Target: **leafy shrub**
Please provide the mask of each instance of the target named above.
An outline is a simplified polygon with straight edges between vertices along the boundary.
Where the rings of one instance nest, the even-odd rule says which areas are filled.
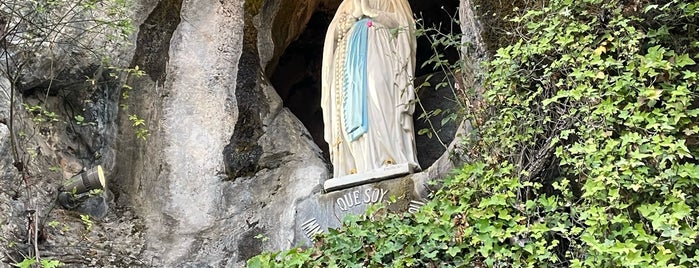
[[[527,26],[519,42],[499,49],[487,68],[483,109],[470,111],[473,121],[478,123],[478,140],[472,141],[474,162],[465,166],[454,176],[445,180],[444,188],[435,195],[434,200],[414,215],[385,215],[379,220],[370,220],[370,216],[348,218],[342,228],[319,236],[316,248],[259,255],[248,262],[250,267],[453,267],[699,267],[699,229],[697,225],[699,197],[699,123],[698,80],[699,38],[697,33],[699,1],[652,1],[647,5],[597,0],[551,0],[542,10],[532,10],[514,20]]]

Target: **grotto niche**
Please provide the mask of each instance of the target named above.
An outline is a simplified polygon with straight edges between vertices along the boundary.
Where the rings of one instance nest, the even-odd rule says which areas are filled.
[[[323,48],[326,32],[340,1],[329,1],[333,3],[323,3],[315,10],[305,28],[298,38],[287,47],[277,61],[269,65],[270,80],[287,108],[299,119],[308,130],[314,141],[323,152],[324,157],[329,164],[328,146],[323,137],[323,112],[320,106],[321,92],[321,75]],[[418,88],[427,75],[434,74],[430,84],[436,85],[445,75],[433,70],[431,65],[422,65],[434,55],[435,50],[426,36],[417,36],[417,61],[415,73],[417,94],[421,105],[416,105],[414,118],[418,160],[421,167],[426,169],[443,154],[446,149],[442,144],[449,144],[456,133],[457,123],[453,121],[445,126],[440,126],[441,116],[431,117],[432,124],[438,127],[439,134],[429,136],[424,134],[418,135],[421,129],[429,128],[429,124],[424,118],[420,118],[424,111],[430,111],[438,108],[443,110],[455,108],[452,93],[444,88],[437,90],[428,87]],[[435,28],[443,32],[460,30],[457,20],[459,0],[432,1],[410,0],[411,8],[418,21],[418,28],[422,25],[427,28]],[[458,53],[455,48],[447,49],[438,46],[436,50],[443,54],[452,63],[458,60]]]

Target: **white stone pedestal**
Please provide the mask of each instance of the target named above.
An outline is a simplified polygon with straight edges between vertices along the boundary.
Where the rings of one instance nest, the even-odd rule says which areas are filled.
[[[408,163],[392,165],[381,168],[361,173],[348,175],[328,180],[324,182],[324,190],[328,192],[364,184],[376,182],[412,173],[417,169],[417,165],[412,165]]]

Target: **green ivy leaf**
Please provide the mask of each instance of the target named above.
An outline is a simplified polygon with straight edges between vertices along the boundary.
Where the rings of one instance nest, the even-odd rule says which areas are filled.
[[[688,54],[681,54],[675,58],[675,65],[681,68],[687,66],[695,65],[696,64],[694,60],[690,58]]]
[[[21,268],[29,268],[36,263],[36,259],[34,258],[26,258],[21,262],[13,264],[15,266]]]

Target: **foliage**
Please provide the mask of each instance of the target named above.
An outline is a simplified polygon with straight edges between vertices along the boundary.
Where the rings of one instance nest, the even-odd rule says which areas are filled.
[[[127,15],[132,4],[131,0],[111,0],[107,1],[85,0],[47,0],[33,1],[9,0],[0,2],[0,63],[2,63],[0,70],[10,81],[13,89],[19,86],[24,72],[34,64],[50,64],[52,73],[48,79],[55,79],[59,70],[53,65],[57,55],[72,55],[85,54],[99,59],[128,39],[134,29]],[[51,89],[50,83],[46,95]]]
[[[66,0],[51,0],[27,1],[9,0],[0,3],[0,40],[4,41],[2,46],[3,60],[8,60],[10,65],[15,68],[21,68],[32,58],[24,56],[34,56],[34,54],[43,50],[71,50],[92,48],[91,42],[96,41],[91,38],[80,38],[84,36],[105,36],[109,41],[120,42],[127,39],[133,30],[130,20],[125,15],[131,6],[131,0],[115,0],[107,1],[85,0],[70,1]]]
[[[261,242],[265,242],[269,240],[269,237],[268,237],[263,234],[259,234],[254,237],[255,239],[259,239]]]
[[[697,85],[699,72],[698,1],[651,1],[644,7],[617,1],[587,0],[552,0],[541,9],[528,11],[513,22],[527,27],[517,43],[501,48],[486,68],[484,106],[471,109],[471,120],[477,123],[479,139],[468,143],[474,162],[465,166],[454,176],[445,180],[444,186],[429,203],[414,215],[387,215],[380,220],[370,220],[368,216],[347,218],[343,227],[317,237],[316,248],[261,254],[248,262],[249,267],[483,267],[699,267],[699,228],[697,224],[699,199],[699,106]]]
[[[16,263],[13,265],[20,268],[29,268],[34,264],[36,263],[36,259],[34,258],[25,258],[22,262]]]
[[[518,209],[509,209],[509,215],[522,212],[529,232],[540,230],[540,236],[527,235],[528,242],[523,244],[541,250],[550,249],[557,253],[552,259],[536,261],[537,265],[569,265],[573,267],[624,266],[674,266],[695,267],[699,262],[696,226],[699,179],[696,163],[697,149],[697,68],[695,60],[699,58],[696,31],[698,2],[690,3],[678,1],[654,2],[643,11],[652,13],[652,21],[628,15],[629,10],[615,2],[592,1],[572,2],[560,1],[540,11],[532,11],[520,19],[526,22],[531,35],[511,46],[499,49],[490,69],[486,99],[497,112],[485,126],[480,143],[490,153],[484,160],[496,170],[502,169],[498,162],[515,163],[516,186],[507,192],[513,197],[505,203]],[[519,260],[495,255],[495,259],[511,263]],[[676,23],[672,25],[657,22],[664,17]]]
[[[35,67],[49,70],[41,75],[45,81],[40,81],[41,92],[47,97],[55,93],[55,81],[81,59],[107,62],[107,56],[121,48],[128,41],[133,29],[129,15],[132,10],[134,0],[4,0],[0,4],[0,76],[9,79],[9,117],[6,123],[10,131],[11,151],[6,153],[13,155],[13,164],[22,175],[22,180],[26,188],[25,208],[29,211],[42,211],[32,199],[42,194],[34,192],[32,188],[39,184],[32,180],[41,175],[31,174],[26,167],[37,155],[32,148],[24,144],[32,137],[26,134],[18,112],[20,99],[17,94],[32,87],[39,87],[34,83],[28,83]],[[40,257],[38,241],[42,239],[39,230],[43,228],[41,220],[36,219],[29,221],[24,239],[29,247],[14,247],[18,255],[25,256],[23,261],[14,265],[20,267],[40,266],[45,267],[58,267],[64,265],[59,261]],[[52,124],[61,122],[60,115],[48,110],[41,103],[37,105],[23,104],[24,108],[32,117],[34,127],[40,129],[40,134]],[[95,122],[89,122],[81,115],[71,115],[65,121],[73,119],[79,126],[93,126]],[[90,218],[80,217],[88,232],[93,227]],[[57,223],[52,222],[48,225],[56,227]],[[61,170],[51,166],[50,170]],[[103,69],[96,68],[98,73]]]
[[[80,217],[80,218],[82,222],[85,227],[85,232],[88,233],[92,230],[93,225],[93,221],[91,220],[90,216],[85,214],[81,214]]]
[[[24,103],[23,105],[26,111],[32,115],[32,121],[37,124],[49,122],[47,123],[59,122],[59,116],[54,112],[49,111],[45,109],[39,105],[31,105]]]
[[[64,266],[64,264],[57,260],[47,259],[42,259],[40,263],[41,263],[41,267],[46,268],[54,268]]]
[[[11,151],[16,165],[21,172],[28,159],[21,159],[22,152],[17,151],[24,147],[16,138],[18,131],[20,135],[24,132],[16,127],[16,92],[36,86],[35,84],[27,84],[26,77],[31,74],[33,68],[48,68],[48,72],[40,74],[44,77],[45,96],[49,96],[53,89],[53,82],[60,75],[64,75],[65,67],[79,58],[105,60],[110,53],[118,49],[127,41],[133,30],[129,16],[133,4],[133,0],[109,0],[105,1],[87,0],[7,0],[0,2],[0,75],[8,79],[10,83],[9,94],[10,106],[8,125],[10,129]],[[52,123],[60,121],[55,113],[47,111],[42,105],[23,105],[32,116],[35,123]],[[76,118],[78,124],[86,123]]]
[[[41,261],[39,261],[39,267],[46,268],[55,268],[64,266],[64,264],[57,260],[49,259],[41,259]],[[26,258],[21,262],[13,264],[15,267],[24,268],[28,268],[33,267],[33,265],[37,264],[37,262],[35,258]]]
[[[424,90],[449,90],[453,99],[445,98],[445,102],[453,102],[455,108],[451,109],[445,108],[439,108],[431,110],[426,109],[420,98],[420,94],[415,94],[416,98],[414,102],[420,114],[417,120],[424,120],[429,127],[418,130],[417,135],[426,135],[431,139],[434,135],[444,148],[448,147],[439,136],[441,128],[450,123],[456,123],[459,118],[459,115],[463,114],[468,101],[465,97],[469,95],[463,89],[469,87],[459,87],[458,84],[453,83],[450,78],[459,77],[460,74],[466,73],[472,71],[472,66],[469,65],[470,62],[463,59],[454,62],[450,62],[444,51],[452,49],[454,50],[461,49],[464,45],[459,34],[451,32],[442,31],[439,26],[426,24],[423,18],[416,20],[416,30],[415,35],[418,37],[423,37],[429,41],[432,56],[419,67],[422,68],[429,66],[434,71],[445,75],[440,79],[436,78],[434,73],[428,75],[423,79],[425,80],[415,84],[415,91],[420,92]],[[449,14],[453,22],[459,22],[453,15]]]
[[[480,0],[473,0],[478,19],[483,28],[481,35],[488,50],[494,55],[497,49],[518,42],[521,37],[522,33],[526,28],[521,21],[514,20],[511,18],[522,17],[528,10],[539,9],[547,2],[543,0],[518,0],[502,1]]]
[[[120,68],[112,67],[109,76],[115,79],[123,79],[124,81],[128,81],[133,78],[139,78],[145,75],[145,71],[138,66],[134,66],[133,68]],[[145,120],[135,114],[128,115],[128,119],[131,123],[136,137],[145,141],[150,134]],[[120,105],[121,111],[128,113],[129,106],[126,102],[130,98],[134,88],[127,83],[123,83],[121,90],[121,98],[122,102]]]

